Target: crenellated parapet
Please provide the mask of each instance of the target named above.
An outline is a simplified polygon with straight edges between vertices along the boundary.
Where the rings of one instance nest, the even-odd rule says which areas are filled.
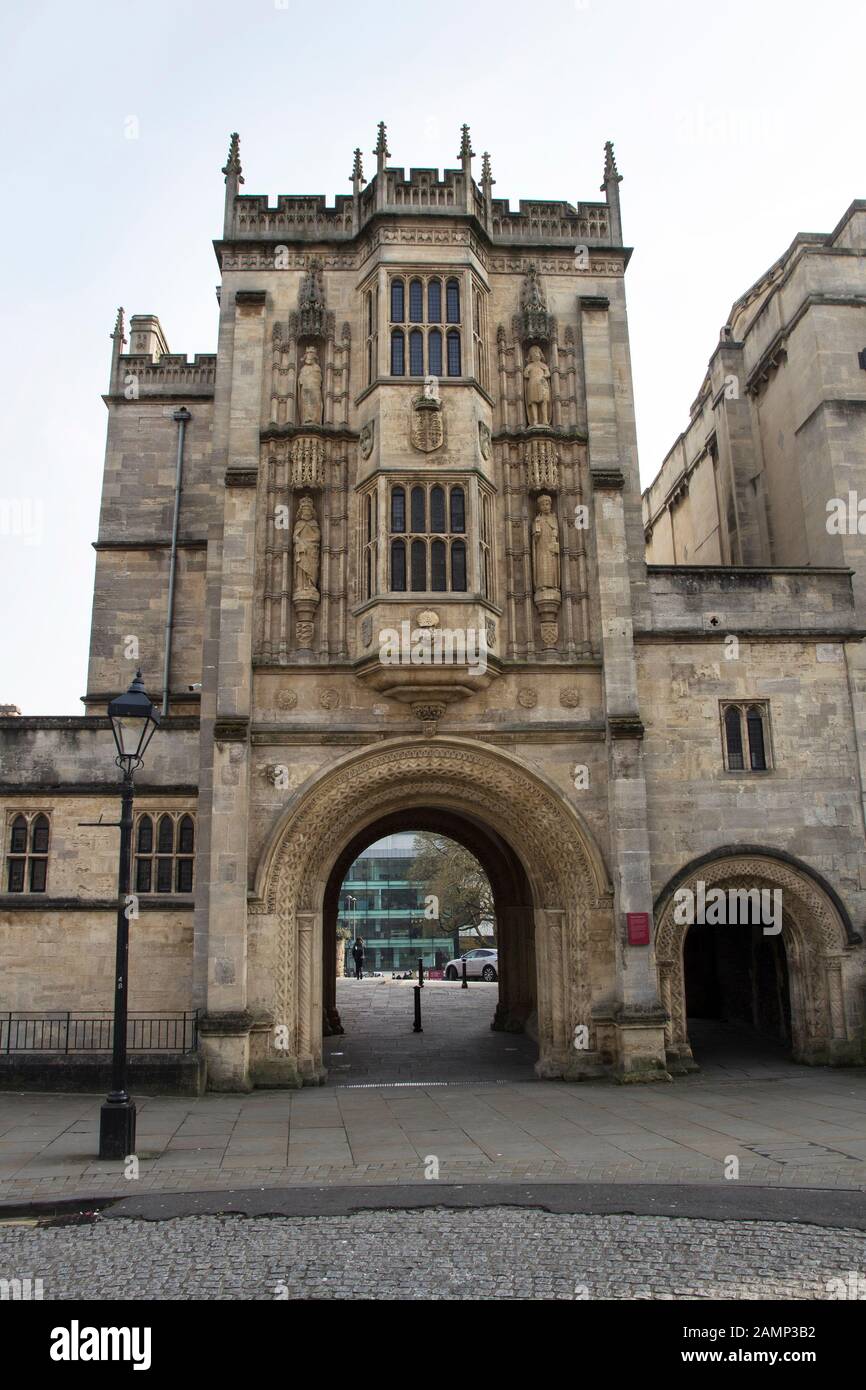
[[[216,354],[196,354],[191,362],[185,354],[165,354],[156,361],[147,354],[119,354],[116,359],[116,366],[111,387],[111,395],[125,400],[134,400],[144,397],[170,397],[175,395],[212,397],[214,392],[217,359]]]
[[[360,150],[356,150],[352,170],[352,194],[337,195],[330,206],[324,195],[279,195],[274,206],[266,196],[240,193],[239,147],[234,136],[226,186],[224,241],[351,241],[376,217],[385,214],[476,218],[492,243],[615,245],[621,244],[617,172],[610,143],[605,150],[605,202],[581,202],[521,200],[515,211],[507,199],[493,199],[490,155],[484,152],[480,186],[472,175],[473,152],[467,125],[462,128],[458,168],[413,167],[389,166],[384,122],[380,126],[375,149],[377,167],[368,184],[363,177]]]

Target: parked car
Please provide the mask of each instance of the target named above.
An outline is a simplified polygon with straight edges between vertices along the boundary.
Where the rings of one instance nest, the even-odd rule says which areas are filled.
[[[498,979],[498,950],[494,948],[480,948],[469,951],[447,963],[444,974],[446,980],[455,981],[462,978],[463,961],[465,961],[467,979],[480,979],[490,983]]]

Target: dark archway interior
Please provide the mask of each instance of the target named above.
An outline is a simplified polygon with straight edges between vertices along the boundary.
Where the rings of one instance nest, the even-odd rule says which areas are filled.
[[[536,1009],[537,997],[534,946],[534,921],[531,889],[525,872],[516,854],[489,826],[469,815],[438,808],[412,807],[377,819],[358,833],[342,852],[331,871],[325,891],[323,909],[323,1030],[326,1036],[344,1031],[337,1005],[336,959],[337,945],[337,920],[341,887],[351,865],[363,851],[378,840],[392,833],[429,831],[455,840],[475,856],[489,879],[493,894],[499,959],[498,1002],[489,1025],[496,1030],[521,1033]]]
[[[770,1049],[791,1048],[791,1012],[787,958],[782,935],[766,935],[760,925],[718,925],[694,924],[686,933],[683,954],[686,1007],[690,1042],[697,1061],[708,1055],[718,1053],[738,1043]]]

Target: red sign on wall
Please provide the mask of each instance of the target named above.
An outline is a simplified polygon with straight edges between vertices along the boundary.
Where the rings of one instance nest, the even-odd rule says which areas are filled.
[[[646,912],[628,912],[626,916],[627,922],[628,944],[634,946],[648,945],[650,941],[650,915]]]

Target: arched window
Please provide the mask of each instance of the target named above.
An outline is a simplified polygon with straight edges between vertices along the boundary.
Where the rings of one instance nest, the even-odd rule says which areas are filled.
[[[43,814],[39,814],[33,819],[31,834],[31,850],[33,854],[44,855],[48,853],[49,823],[47,817]]]
[[[194,851],[194,824],[192,818],[188,815],[184,815],[180,820],[178,832],[178,853],[182,855],[191,855]]]
[[[441,281],[437,279],[432,279],[428,285],[428,322],[433,323],[441,323]]]
[[[42,813],[29,816],[19,812],[12,820],[8,828],[6,883],[7,891],[11,893],[43,893],[46,889],[50,823],[48,817]]]
[[[447,335],[447,362],[448,376],[461,376],[461,352],[460,335],[455,331],[450,331]]]
[[[425,489],[419,485],[412,489],[411,496],[411,531],[416,534],[426,532],[426,502]]]
[[[191,816],[185,815],[180,820],[178,827],[175,890],[180,893],[188,893],[192,891],[193,882],[194,824]]]
[[[743,770],[744,766],[741,720],[740,709],[735,706],[730,706],[725,710],[724,719],[727,759],[728,770]]]
[[[409,333],[409,352],[410,376],[424,376],[423,347],[423,333],[416,328]]]
[[[26,854],[27,848],[27,836],[28,828],[26,818],[22,815],[17,815],[12,823],[10,837],[10,854]]]
[[[411,589],[415,592],[423,592],[427,589],[426,570],[426,543],[421,540],[413,540],[411,547]]]
[[[159,893],[171,893],[173,877],[174,825],[172,817],[166,814],[160,817],[157,826],[157,846],[155,891]]]
[[[414,279],[410,281],[409,290],[409,318],[410,322],[417,323],[423,322],[423,286],[420,279]]]
[[[158,824],[157,849],[158,854],[172,854],[174,846],[174,824],[171,816],[166,814],[161,817]]]
[[[406,592],[406,567],[405,542],[400,539],[391,543],[391,590],[395,592]]]
[[[460,323],[460,288],[458,280],[452,278],[447,281],[446,290],[446,319],[448,323]]]
[[[428,336],[428,371],[433,376],[440,377],[442,373],[442,335],[440,329],[432,329]]]
[[[431,590],[437,592],[445,592],[447,588],[446,557],[446,543],[442,540],[436,539],[431,542]]]
[[[137,851],[141,854],[151,854],[153,851],[153,823],[150,815],[142,815],[139,820],[138,824],[137,841]]]
[[[391,281],[391,321],[397,323],[402,323],[404,320],[404,284],[402,279],[396,278]]]
[[[758,707],[753,706],[748,709],[746,718],[751,767],[752,771],[765,771],[767,767],[762,710]]]
[[[378,500],[375,492],[368,492],[364,499],[364,524],[362,540],[363,553],[364,599],[371,599],[375,590],[377,575],[378,533]]]
[[[430,529],[432,533],[444,534],[447,530],[446,522],[445,499],[444,489],[437,484],[431,491],[430,516],[431,514]]]
[[[464,485],[443,483],[430,479],[424,482],[403,482],[390,488],[391,552],[391,590],[398,592],[466,592],[468,588],[468,556],[465,536],[467,527],[466,492]],[[480,506],[488,540],[482,547],[479,583],[484,582],[485,564],[490,568],[490,536],[491,516],[489,500],[483,493]],[[488,573],[486,594],[493,593]],[[406,536],[405,542],[395,538]]]
[[[157,893],[164,894],[193,892],[195,829],[194,817],[188,813],[166,813],[156,818],[145,812],[137,820],[135,832],[135,855],[133,877],[136,893],[143,894]]]
[[[769,740],[769,705],[765,702],[723,703],[722,714],[725,766],[728,771],[745,772],[765,772],[771,769],[771,750]]]
[[[451,551],[451,566],[452,570],[451,587],[453,591],[465,592],[467,588],[466,555],[466,547],[464,541],[453,541]]]
[[[25,891],[26,875],[26,857],[28,828],[26,819],[23,815],[19,815],[13,820],[10,832],[10,843],[9,856],[7,862],[7,891],[11,893],[21,893]],[[22,857],[12,857],[18,855]]]
[[[391,336],[391,376],[403,376],[405,373],[404,350],[404,336],[401,330],[394,330]]]

